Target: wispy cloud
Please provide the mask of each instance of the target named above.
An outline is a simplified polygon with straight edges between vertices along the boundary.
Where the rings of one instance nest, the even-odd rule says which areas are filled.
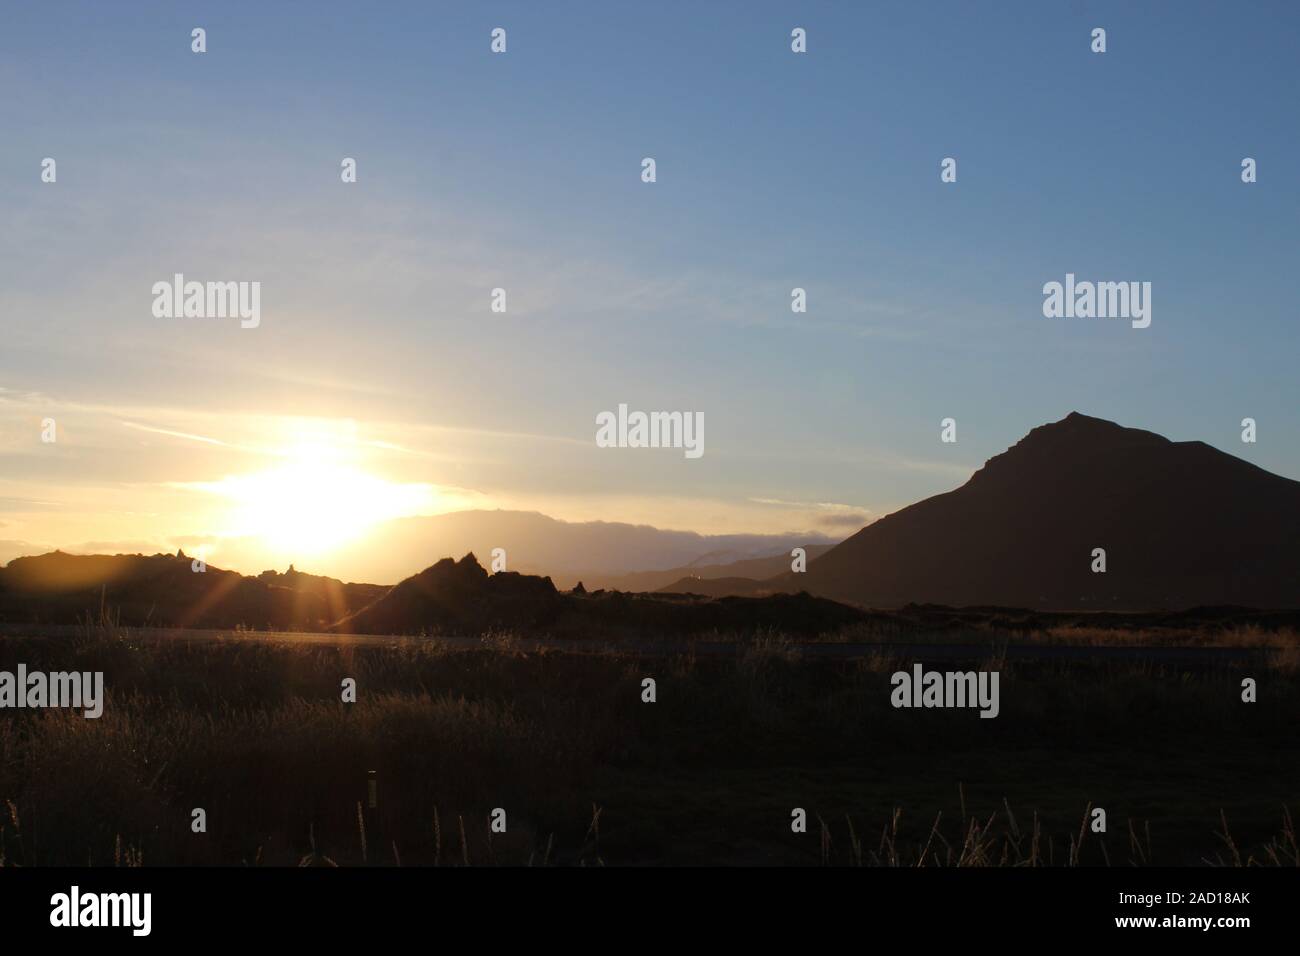
[[[120,423],[125,427],[152,433],[220,446],[228,446],[228,443],[212,438],[167,429],[144,425],[137,423],[125,421]]]

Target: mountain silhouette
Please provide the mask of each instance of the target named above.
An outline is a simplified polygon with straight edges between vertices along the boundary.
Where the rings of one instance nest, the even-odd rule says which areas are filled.
[[[458,562],[446,557],[416,575],[402,581],[369,606],[339,622],[333,629],[343,632],[401,634],[420,630],[479,633],[494,627],[516,627],[530,629],[555,620],[561,597],[549,578],[505,572],[489,575],[471,552]]]
[[[660,570],[635,572],[622,575],[587,575],[583,582],[600,588],[639,592],[657,591],[678,593],[719,594],[757,593],[771,590],[764,580],[781,574],[791,566],[791,547],[785,547],[770,556],[746,559],[723,564],[701,563]],[[827,552],[834,544],[805,543],[797,545],[804,548],[809,561]],[[553,576],[558,586],[572,576],[558,574]]]
[[[479,530],[488,516],[488,537],[511,547],[511,558],[578,551],[560,565],[652,566],[679,552],[694,555],[692,564],[587,578],[582,591],[559,591],[552,578],[509,571],[489,575],[471,551],[458,562],[448,557],[393,586],[354,584],[290,570],[251,577],[194,562],[185,555],[72,555],[60,552],[15,559],[0,571],[0,623],[74,624],[106,615],[127,625],[345,631],[360,633],[479,633],[497,628],[547,633],[664,635],[773,626],[796,634],[830,630],[866,619],[858,608],[901,608],[907,605],[989,606],[1064,611],[1172,611],[1207,607],[1300,608],[1300,485],[1198,442],[1181,442],[1077,413],[1034,430],[1009,450],[992,458],[962,486],[883,517],[833,548],[796,536],[703,536],[630,525],[569,524],[518,512],[476,512],[447,517],[451,526]],[[806,573],[786,572],[791,542],[804,544],[810,559]],[[1095,549],[1105,549],[1105,573],[1094,573]],[[435,543],[423,553],[448,553]],[[601,585],[612,578],[621,590]]]
[[[993,457],[960,488],[924,500],[874,522],[812,562],[804,574],[783,574],[766,582],[771,589],[802,589],[836,600],[883,608],[922,603],[1068,609],[1157,610],[1219,604],[1278,609],[1300,607],[1300,482],[1280,477],[1198,441],[1174,442],[1156,434],[1073,412],[1061,421],[1038,427],[1005,453]],[[1105,549],[1105,573],[1093,573],[1094,549]]]
[[[180,550],[176,555],[73,555],[57,551],[46,554],[15,559],[0,571],[0,618],[3,622],[66,625],[99,620],[105,615],[124,625],[174,627],[234,627],[242,625],[255,629],[305,630],[321,628],[374,600],[389,589],[377,585],[351,584],[290,569],[285,575],[269,570],[254,578],[208,565],[196,564]]]
[[[510,570],[551,576],[557,587],[570,587],[582,579],[588,589],[615,587],[624,590],[654,590],[691,572],[687,569],[719,566],[789,554],[792,547],[830,546],[840,542],[851,528],[833,536],[814,532],[779,534],[732,534],[710,535],[618,522],[593,521],[567,522],[534,512],[506,510],[468,510],[432,516],[398,518],[378,525],[356,549],[348,573],[365,579],[395,583],[428,566],[430,556],[475,554],[487,561],[495,548],[504,549]],[[761,572],[736,570],[725,573],[767,577],[780,571],[781,562]],[[718,576],[707,570],[702,576]]]
[[[805,594],[711,600],[695,595],[632,594],[602,589],[559,592],[550,578],[507,571],[489,575],[471,552],[458,562],[448,557],[393,586],[347,583],[290,569],[286,572],[266,571],[254,577],[208,565],[201,570],[185,553],[150,555],[74,555],[58,552],[16,559],[0,570],[0,625],[69,625],[110,621],[129,627],[177,627],[388,634],[440,633],[469,636],[497,630],[576,637],[653,636],[745,631],[776,627],[793,634],[812,634],[867,620],[866,612]]]
[[[343,633],[378,634],[409,634],[424,633],[479,634],[499,629],[529,634],[608,639],[618,636],[667,637],[714,632],[751,632],[767,627],[795,634],[815,634],[873,619],[867,612],[806,594],[779,594],[760,598],[726,597],[716,600],[691,595],[630,593],[603,590],[559,592],[548,578],[510,572],[486,573],[472,552],[457,562],[448,558],[399,583],[369,606],[337,623],[331,630]]]

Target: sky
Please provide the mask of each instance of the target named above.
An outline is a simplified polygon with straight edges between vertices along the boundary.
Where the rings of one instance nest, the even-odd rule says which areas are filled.
[[[1294,282],[1300,245],[1299,133],[1294,118],[1300,7],[1287,3],[575,3],[70,3],[9,6],[0,41],[0,560],[43,549],[150,552],[188,545],[247,572],[297,555],[300,568],[324,571],[352,532],[387,518],[473,507],[534,509],[567,520],[617,520],[712,533],[814,531],[843,537],[871,519],[955,486],[1034,427],[1079,411],[1183,440],[1201,440],[1276,473],[1300,480],[1300,395]],[[1043,286],[1070,273],[1082,280],[1151,282],[1152,323],[1043,316]],[[619,407],[702,413],[706,451],[596,447],[596,415]],[[152,286],[178,273],[194,281],[259,281],[261,320],[155,317]],[[1258,421],[1258,442],[1241,442],[1242,418]],[[1242,158],[1256,159],[1258,182],[1242,183]],[[792,288],[806,289],[807,313],[791,312]],[[940,181],[943,158],[957,159],[957,182]],[[807,30],[807,53],[791,52],[793,28]],[[356,159],[357,183],[340,181],[343,158]],[[506,313],[490,311],[492,289],[506,289]],[[206,29],[207,52],[191,52],[193,28]],[[506,29],[506,53],[489,49],[495,27]],[[1106,53],[1091,52],[1095,27],[1106,29]],[[56,160],[57,181],[41,182],[44,158]],[[941,420],[952,417],[957,441],[941,442]],[[643,158],[655,159],[656,182],[642,182]]]

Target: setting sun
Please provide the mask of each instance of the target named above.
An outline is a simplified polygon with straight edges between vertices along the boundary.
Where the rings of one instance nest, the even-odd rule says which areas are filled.
[[[433,511],[437,495],[429,484],[398,484],[368,473],[343,459],[339,447],[307,442],[285,452],[286,464],[260,472],[234,476],[202,486],[230,501],[223,528],[224,535],[256,537],[275,550],[302,557],[324,553],[358,537],[376,523],[398,517]]]

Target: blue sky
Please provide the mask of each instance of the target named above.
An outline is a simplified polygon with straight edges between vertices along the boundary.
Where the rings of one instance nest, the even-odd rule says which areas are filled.
[[[14,6],[1,33],[0,242],[0,466],[0,539],[74,545],[78,521],[108,542],[126,541],[137,498],[255,470],[282,424],[311,419],[347,423],[344,432],[406,449],[365,464],[394,481],[457,489],[436,500],[721,531],[854,530],[854,522],[951,488],[1031,428],[1076,410],[1219,448],[1300,479],[1295,279],[1300,243],[1295,106],[1300,10],[1292,4],[1090,3],[328,3],[68,4]],[[618,406],[703,411],[708,451],[696,462],[668,452],[594,449],[594,415]],[[263,325],[153,318],[149,288],[172,275],[262,282]],[[1070,272],[1082,279],[1151,281],[1153,324],[1042,317],[1042,285]],[[139,535],[151,542],[192,512],[181,499]],[[39,445],[36,422],[49,413],[66,427],[58,449]],[[507,288],[509,313],[489,313],[489,289]],[[111,499],[121,521],[97,521],[91,502]],[[359,183],[340,183],[341,157],[358,159]],[[808,314],[789,312],[793,286],[808,289]],[[958,420],[958,443],[939,443],[940,419]],[[1259,443],[1240,443],[1240,420],[1258,419]],[[508,53],[489,53],[489,31],[508,30]],[[939,182],[940,160],[958,159],[958,183]],[[789,33],[806,27],[809,53],[790,53]],[[44,156],[58,160],[58,183],[38,181]],[[207,29],[208,53],[190,52],[192,27]],[[657,159],[658,183],[640,182],[642,157]],[[1244,156],[1258,160],[1259,182],[1239,181]],[[1089,51],[1092,28],[1107,29],[1107,53]]]

